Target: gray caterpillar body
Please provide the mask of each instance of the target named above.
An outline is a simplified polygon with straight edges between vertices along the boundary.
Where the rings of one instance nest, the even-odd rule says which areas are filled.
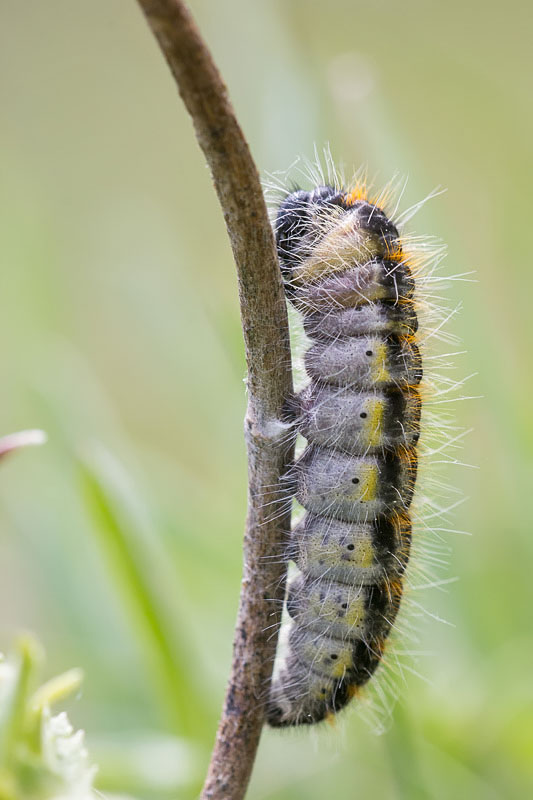
[[[287,658],[273,683],[266,716],[272,727],[316,723],[340,710],[370,678],[378,666],[401,601],[403,574],[409,559],[411,536],[410,506],[416,477],[421,401],[418,389],[422,376],[421,358],[416,342],[418,325],[414,301],[414,280],[397,230],[381,209],[368,201],[361,189],[348,193],[324,185],[311,192],[298,191],[289,195],[280,206],[276,224],[277,245],[287,296],[303,317],[304,329],[312,342],[304,358],[309,384],[296,398],[294,411],[297,428],[308,444],[289,476],[294,495],[307,512],[291,534],[286,557],[295,562],[301,573],[289,584],[286,605],[291,619]]]

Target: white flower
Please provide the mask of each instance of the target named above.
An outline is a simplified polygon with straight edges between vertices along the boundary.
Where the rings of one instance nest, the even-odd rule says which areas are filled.
[[[53,717],[47,707],[43,710],[42,731],[42,752],[44,764],[53,775],[57,777],[60,788],[53,800],[88,800],[93,797],[92,788],[96,767],[89,764],[88,752],[84,742],[84,730],[75,731],[64,711]]]

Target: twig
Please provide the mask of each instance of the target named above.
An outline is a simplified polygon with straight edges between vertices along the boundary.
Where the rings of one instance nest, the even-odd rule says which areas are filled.
[[[292,443],[280,421],[284,402],[292,390],[292,381],[287,314],[275,247],[258,174],[227,94],[227,90],[191,16],[181,0],[138,0],[175,78],[181,96],[193,121],[196,135],[212,173],[215,188],[221,204],[237,268],[242,322],[248,371],[248,404],[245,427],[248,455],[249,496],[244,545],[244,570],[234,642],[233,661],[223,710],[202,798],[213,800],[238,800],[244,796],[250,777],[264,719],[263,702],[270,681],[277,640],[277,628],[284,591],[285,569],[278,557],[290,522],[287,506],[280,497],[280,479],[292,457]]]

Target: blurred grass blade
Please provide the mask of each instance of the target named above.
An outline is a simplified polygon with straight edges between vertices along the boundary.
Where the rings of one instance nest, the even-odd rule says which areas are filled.
[[[6,673],[4,684],[0,714],[0,766],[3,767],[11,761],[14,751],[25,732],[26,722],[26,709],[30,688],[31,680],[42,655],[39,646],[31,636],[27,635],[20,638],[17,644],[16,655],[12,663],[8,665],[4,664],[3,668]]]
[[[45,706],[51,706],[61,701],[78,690],[83,682],[84,674],[82,670],[78,668],[74,668],[51,679],[41,686],[34,694],[31,701],[31,705],[34,709],[38,710]]]
[[[152,688],[159,700],[162,711],[174,731],[182,734],[201,736],[210,722],[206,712],[198,677],[194,675],[193,665],[197,667],[198,659],[194,658],[192,648],[176,625],[171,625],[167,615],[158,600],[156,589],[148,574],[147,554],[140,545],[139,538],[129,523],[125,523],[116,499],[111,497],[112,489],[107,478],[100,477],[98,470],[88,463],[78,461],[86,502],[95,523],[94,527],[108,562],[111,575],[121,592],[135,628],[142,636],[142,650],[153,676]]]

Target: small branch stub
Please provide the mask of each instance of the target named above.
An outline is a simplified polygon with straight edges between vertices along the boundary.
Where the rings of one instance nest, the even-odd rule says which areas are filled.
[[[238,800],[244,796],[250,777],[264,719],[263,704],[271,677],[285,585],[285,566],[279,557],[290,522],[290,510],[281,490],[280,479],[293,458],[291,432],[281,423],[284,403],[293,390],[287,312],[273,236],[260,183],[259,176],[217,68],[191,16],[181,0],[138,0],[171,70],[184,103],[193,120],[196,136],[204,153],[224,215],[237,270],[242,323],[248,372],[248,407],[245,426],[248,455],[248,510],[244,540],[244,567],[238,616],[235,631],[233,660],[220,724],[202,797],[206,800]]]

